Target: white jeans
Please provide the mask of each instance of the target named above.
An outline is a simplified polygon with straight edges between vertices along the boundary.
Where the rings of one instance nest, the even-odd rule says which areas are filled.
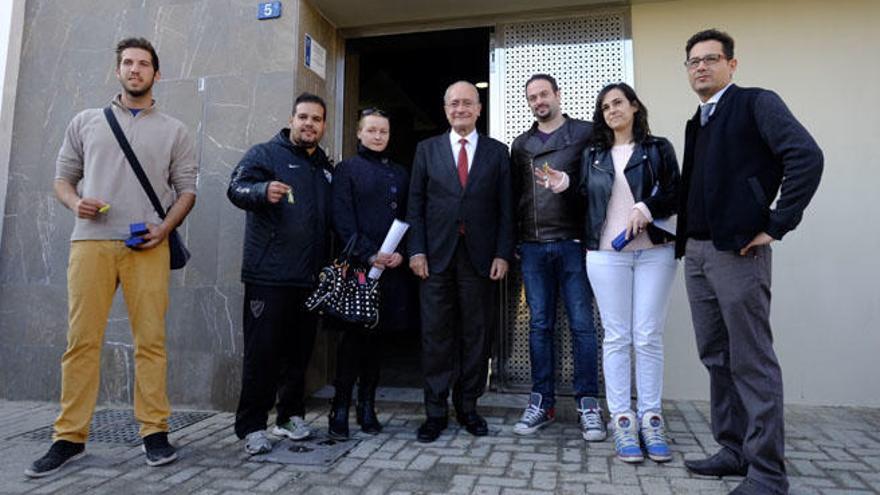
[[[588,276],[597,301],[604,331],[603,350],[603,367],[608,407],[611,415],[631,411],[631,351],[634,349],[637,399],[637,410],[640,415],[649,411],[660,412],[663,375],[663,332],[668,310],[670,290],[678,264],[674,257],[674,249],[671,244],[648,249],[625,252],[607,251],[588,251],[586,258]]]

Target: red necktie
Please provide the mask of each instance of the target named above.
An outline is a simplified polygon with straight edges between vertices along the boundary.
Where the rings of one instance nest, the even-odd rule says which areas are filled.
[[[463,188],[467,185],[468,172],[468,159],[467,155],[466,144],[468,143],[467,139],[462,138],[458,141],[461,145],[458,157],[457,164],[457,169],[460,182]]]

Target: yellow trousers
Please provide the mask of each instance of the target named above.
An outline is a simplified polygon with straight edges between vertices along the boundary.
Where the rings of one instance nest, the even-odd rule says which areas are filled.
[[[68,269],[69,323],[68,344],[62,360],[61,412],[55,422],[55,439],[81,443],[86,441],[99,390],[101,353],[106,326],[116,288],[121,284],[133,334],[135,370],[134,413],[140,424],[140,436],[167,431],[170,408],[166,392],[165,316],[168,304],[168,291],[170,272],[167,240],[152,249],[140,251],[127,248],[122,241],[72,241]]]

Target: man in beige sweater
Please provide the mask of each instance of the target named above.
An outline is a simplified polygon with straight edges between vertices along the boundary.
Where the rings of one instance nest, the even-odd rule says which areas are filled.
[[[163,221],[155,211],[121,149],[100,107],[78,113],[68,126],[56,165],[54,188],[58,200],[77,215],[71,241],[68,275],[69,317],[68,345],[62,360],[61,411],[55,423],[54,442],[48,452],[24,472],[28,477],[43,477],[58,471],[64,464],[83,456],[89,427],[98,394],[101,346],[109,312],[118,285],[122,286],[134,340],[135,373],[134,408],[148,465],[156,466],[172,462],[178,457],[167,436],[170,408],[166,392],[165,316],[167,307],[170,266],[168,235],[182,222],[194,205],[198,168],[192,139],[183,123],[159,112],[152,96],[152,85],[159,80],[159,61],[153,46],[143,38],[124,39],[116,46],[116,74],[123,91],[109,105],[167,214]],[[131,223],[146,223],[147,231],[141,244],[130,248],[124,242],[129,236]]]

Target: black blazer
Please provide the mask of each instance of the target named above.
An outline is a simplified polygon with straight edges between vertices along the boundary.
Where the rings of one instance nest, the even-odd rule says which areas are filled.
[[[417,254],[426,254],[430,273],[445,271],[452,259],[459,236],[459,225],[463,224],[465,229],[464,242],[474,268],[483,276],[488,276],[493,258],[512,259],[514,241],[512,196],[509,154],[506,146],[498,141],[483,135],[479,135],[472,165],[470,169],[466,188],[462,188],[457,174],[456,161],[453,156],[448,132],[420,142],[417,147],[412,170],[407,217],[410,227],[408,250],[410,256]]]

